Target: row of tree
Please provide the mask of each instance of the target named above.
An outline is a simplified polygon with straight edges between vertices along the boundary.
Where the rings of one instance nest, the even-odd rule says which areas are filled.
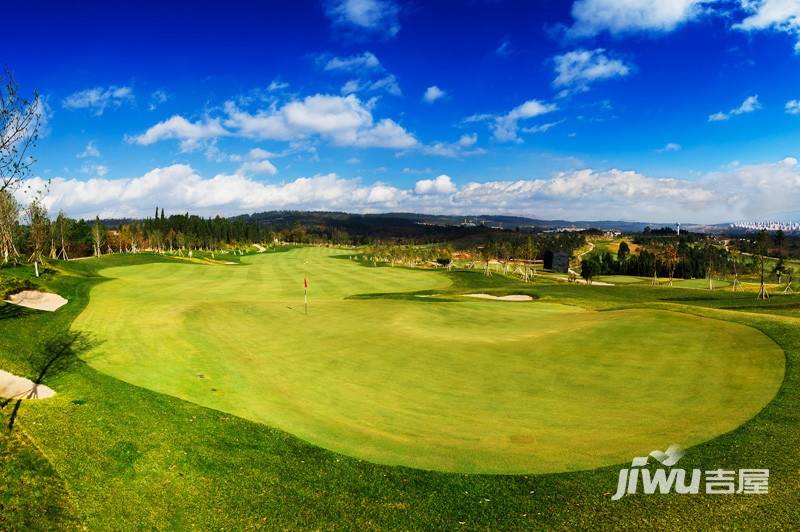
[[[766,268],[767,259],[773,247],[775,238],[764,230],[748,240],[738,241],[736,248],[727,241],[706,236],[702,241],[691,235],[679,238],[650,238],[639,241],[646,241],[638,255],[631,254],[629,246],[622,242],[616,257],[606,251],[595,251],[581,261],[581,276],[590,282],[595,275],[618,274],[667,278],[670,286],[674,277],[687,278],[707,278],[711,289],[715,278],[732,277],[735,290],[740,274],[759,274],[761,282],[761,296],[766,297],[765,280],[769,273]],[[780,284],[786,276],[791,280],[793,272],[786,264],[780,256],[770,271]],[[750,250],[742,253],[741,248]]]

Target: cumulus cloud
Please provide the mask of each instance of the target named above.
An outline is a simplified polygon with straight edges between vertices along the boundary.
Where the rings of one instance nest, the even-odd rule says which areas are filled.
[[[237,173],[238,174],[249,176],[252,175],[275,175],[278,171],[274,164],[267,159],[248,161],[244,163],[238,168]]]
[[[800,101],[792,99],[786,102],[785,107],[785,112],[788,114],[794,114],[792,115],[800,114]]]
[[[800,163],[792,157],[773,163],[742,166],[703,175],[693,180],[649,176],[634,171],[585,169],[558,173],[549,177],[467,183],[460,187],[447,175],[417,181],[412,188],[402,188],[379,182],[368,183],[331,174],[302,177],[278,183],[255,180],[244,172],[203,177],[190,166],[180,164],[154,169],[139,177],[123,179],[108,179],[97,176],[86,180],[58,177],[51,180],[44,201],[51,213],[62,209],[71,216],[94,217],[146,216],[155,203],[169,211],[227,215],[275,209],[341,210],[353,212],[384,212],[394,210],[434,213],[469,214],[507,214],[554,219],[620,219],[667,223],[676,219],[702,223],[713,223],[765,217],[795,211],[800,203]],[[35,177],[27,182],[34,188],[42,188],[47,180]],[[256,152],[252,160],[258,162],[264,153]]]
[[[474,122],[489,121],[495,140],[502,142],[522,142],[518,135],[520,127],[518,123],[532,118],[556,111],[558,108],[556,104],[545,103],[534,99],[525,102],[505,114],[501,115],[481,114],[468,117],[465,122]]]
[[[107,87],[97,87],[88,89],[73,93],[65,98],[62,103],[63,107],[69,109],[91,109],[95,115],[99,116],[103,114],[107,108],[116,108],[126,103],[132,103],[134,100],[133,90],[129,87],[125,86],[111,86]]]
[[[88,158],[95,158],[100,157],[101,154],[94,141],[93,140],[88,142],[84,150],[75,155],[78,159]]]
[[[224,117],[205,117],[202,121],[191,122],[180,115],[176,115],[147,129],[144,133],[128,138],[129,142],[144,145],[175,138],[181,142],[181,148],[186,151],[201,147],[203,142],[226,136],[283,141],[298,141],[313,136],[319,136],[339,146],[378,147],[397,149],[407,149],[417,145],[417,141],[412,134],[391,119],[385,118],[376,121],[373,117],[370,102],[364,103],[356,95],[338,96],[317,94],[300,100],[293,100],[281,106],[274,105],[253,112],[239,107],[235,102],[229,101],[224,104]]]
[[[734,28],[745,31],[772,30],[787,33],[798,39],[794,47],[796,52],[800,52],[800,3],[796,0],[740,0],[741,6],[749,15],[739,23],[735,24]]]
[[[391,0],[326,0],[326,13],[335,28],[351,33],[357,34],[361,33],[378,35],[386,37],[394,37],[400,30],[399,18],[400,8],[398,4]]]
[[[595,81],[617,77],[626,77],[631,71],[631,66],[618,59],[611,59],[605,55],[605,49],[600,48],[592,50],[580,49],[568,52],[554,57],[556,76],[552,84],[558,88],[564,88],[561,95],[565,95],[571,92],[588,90],[590,84]]]
[[[437,86],[434,85],[427,88],[423,96],[423,100],[428,103],[432,103],[442,98],[446,95],[446,92],[441,89]]]
[[[731,116],[751,113],[762,108],[757,94],[748,97],[737,107],[727,112],[717,112],[709,115],[708,120],[710,122],[724,121],[729,120]]]
[[[226,104],[227,119],[223,123],[237,135],[252,138],[276,140],[290,140],[302,138],[309,135],[318,135],[330,140],[335,144],[343,146],[382,147],[400,149],[409,148],[417,144],[416,139],[401,126],[390,119],[384,119],[374,122],[371,110],[354,95],[343,96],[316,95],[300,100],[291,101],[281,107],[258,111],[254,114],[237,108],[231,101]]]
[[[426,145],[420,146],[420,152],[426,155],[454,158],[482,155],[488,153],[485,149],[475,146],[478,140],[478,135],[474,133],[472,134],[464,134],[455,142],[436,142]]]
[[[575,37],[590,37],[606,31],[612,34],[619,34],[637,32],[668,32],[674,30],[678,25],[697,18],[704,12],[703,6],[711,3],[715,0],[577,0],[572,7],[573,26],[568,30],[568,35]]]
[[[415,193],[423,195],[432,194],[451,194],[456,192],[457,188],[450,177],[450,176],[442,174],[434,179],[422,180],[417,181],[415,187]]]
[[[204,140],[213,139],[228,135],[228,133],[221,124],[219,119],[206,118],[201,121],[192,122],[179,115],[174,115],[168,119],[153,125],[140,135],[126,138],[129,142],[141,145],[150,145],[157,142],[170,139],[176,139],[180,140],[182,150],[190,151],[199,147]]]

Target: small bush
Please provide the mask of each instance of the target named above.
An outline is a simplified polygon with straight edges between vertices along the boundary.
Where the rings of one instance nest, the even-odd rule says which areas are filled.
[[[33,282],[27,279],[10,278],[8,279],[0,280],[0,299],[7,299],[9,296],[25,290],[36,290],[40,287]]]

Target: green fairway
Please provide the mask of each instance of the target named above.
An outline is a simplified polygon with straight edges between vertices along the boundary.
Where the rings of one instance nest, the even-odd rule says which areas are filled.
[[[709,289],[709,283],[708,279],[674,279],[673,282],[675,287],[682,288],[705,289]],[[731,285],[731,281],[714,279],[713,284],[714,289],[718,289],[732,286]]]
[[[604,275],[596,278],[596,280],[609,283],[616,284],[626,284],[649,283],[652,281],[652,278],[641,277],[622,275]]]
[[[323,447],[375,462],[447,471],[503,473],[550,472],[584,469],[622,462],[648,448],[659,448],[667,442],[690,446],[735,428],[758,412],[776,393],[784,373],[784,352],[764,334],[743,325],[660,310],[646,309],[597,312],[551,302],[438,301],[434,298],[344,299],[355,294],[448,289],[447,275],[399,268],[369,268],[341,257],[343,250],[305,248],[242,258],[242,265],[221,266],[159,263],[105,269],[102,274],[113,279],[93,287],[89,303],[72,327],[92,334],[98,346],[84,357],[93,367],[120,380],[280,428]],[[302,288],[304,273],[310,278],[310,316],[303,315]]]

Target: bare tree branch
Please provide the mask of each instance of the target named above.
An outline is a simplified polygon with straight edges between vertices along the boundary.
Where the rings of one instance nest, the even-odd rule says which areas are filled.
[[[9,69],[5,69],[0,75],[0,192],[13,189],[21,183],[30,173],[31,168],[36,160],[29,154],[38,141],[42,117],[42,104],[38,92],[34,91],[33,96],[29,99],[20,95],[19,86]]]

